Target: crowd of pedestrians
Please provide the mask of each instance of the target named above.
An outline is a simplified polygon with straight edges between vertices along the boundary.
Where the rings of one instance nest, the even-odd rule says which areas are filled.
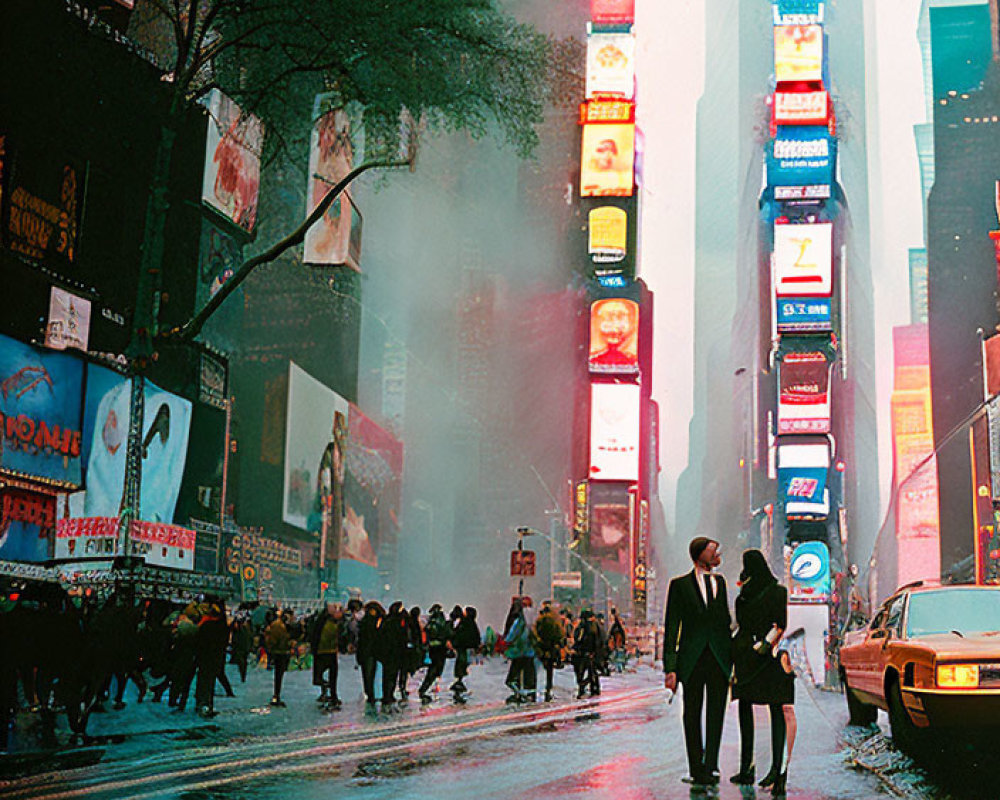
[[[215,716],[216,684],[228,697],[236,696],[225,672],[227,657],[245,683],[249,667],[269,669],[273,677],[272,707],[285,707],[281,693],[288,670],[310,670],[320,709],[330,712],[340,711],[339,674],[342,656],[357,663],[367,709],[390,712],[409,699],[411,687],[424,669],[415,692],[422,704],[432,703],[436,685],[453,659],[450,693],[454,703],[467,703],[470,661],[501,653],[511,664],[505,681],[511,692],[508,703],[537,701],[537,662],[545,671],[544,700],[552,700],[553,670],[572,665],[580,697],[600,694],[600,677],[610,673],[614,652],[625,647],[624,627],[614,612],[609,635],[604,618],[585,609],[578,615],[545,602],[536,616],[529,598],[514,601],[502,631],[480,630],[476,608],[456,605],[448,613],[437,603],[425,612],[396,601],[386,610],[378,601],[333,603],[300,617],[290,608],[239,607],[228,617],[225,602],[214,596],[182,605],[164,600],[135,600],[115,592],[102,603],[51,587],[11,604],[0,614],[0,640],[8,645],[0,664],[0,749],[6,749],[10,724],[19,708],[39,713],[53,737],[57,712],[64,712],[73,735],[85,737],[89,714],[125,708],[124,693],[130,680],[136,687],[138,701],[165,702],[179,713],[190,707],[203,717]]]

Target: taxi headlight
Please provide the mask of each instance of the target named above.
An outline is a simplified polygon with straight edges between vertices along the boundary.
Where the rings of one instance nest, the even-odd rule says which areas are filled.
[[[974,664],[952,664],[948,665],[938,665],[936,673],[938,688],[954,689],[974,688],[979,686],[979,666]]]

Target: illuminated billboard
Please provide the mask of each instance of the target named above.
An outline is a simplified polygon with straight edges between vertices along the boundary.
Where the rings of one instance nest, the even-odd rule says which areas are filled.
[[[49,314],[46,330],[45,345],[51,349],[62,349],[73,348],[87,352],[89,336],[91,312],[91,301],[72,294],[56,286],[51,286]]]
[[[84,425],[84,448],[86,489],[83,517],[115,517],[119,516],[124,489],[132,387],[129,379],[103,367],[88,364]],[[144,400],[140,508],[140,519],[157,523],[172,524],[181,486],[186,459],[193,404],[186,400],[161,389],[149,381],[145,381],[143,387]]]
[[[824,0],[774,0],[772,7],[773,15],[773,24],[778,25],[806,25],[816,23],[822,23],[824,19]]]
[[[638,481],[639,476],[640,408],[640,386],[631,384],[594,383],[591,387],[590,474],[592,480]]]
[[[634,123],[622,124],[586,124],[583,129],[581,167],[581,197],[632,196],[634,188],[634,160],[635,128]]]
[[[773,122],[777,125],[827,125],[829,118],[829,94],[824,90],[819,91],[795,92],[781,91],[775,92],[773,102]]]
[[[786,353],[779,363],[778,434],[826,433],[830,431],[831,404],[830,399],[830,376],[832,365],[823,352]]]
[[[0,472],[33,478],[62,485],[79,486],[81,482],[81,399],[84,371],[83,361],[74,355],[38,348],[5,336],[0,336]]]
[[[605,24],[614,23],[612,24],[630,23],[634,21],[635,11],[635,0],[591,0],[591,19],[594,23]]]
[[[805,603],[824,603],[828,601],[831,593],[831,575],[829,550],[825,542],[811,541],[798,544],[792,553],[789,564],[789,573],[790,579],[788,597],[789,601]]]
[[[252,114],[244,113],[236,103],[217,89],[213,89],[206,102],[209,116],[202,200],[246,231],[252,231],[256,222],[260,174],[260,160],[263,138],[263,130],[260,120]]]
[[[784,508],[786,520],[825,520],[829,516],[830,502],[827,484],[830,462],[830,449],[829,442],[819,437],[797,437],[784,438],[777,447],[778,497]]]
[[[586,97],[613,95],[629,99],[634,97],[635,67],[635,38],[632,33],[599,31],[588,33],[587,42]]]
[[[625,259],[627,254],[628,220],[627,212],[623,209],[612,206],[603,206],[590,210],[588,217],[588,247],[591,258],[596,263],[606,264],[619,262]]]
[[[588,555],[590,559],[597,562],[602,570],[624,575],[630,572],[631,517],[629,505],[621,504],[594,504],[591,515]]]
[[[811,332],[823,332],[832,330],[832,321],[831,298],[782,297],[776,301],[777,329],[778,333]]]
[[[639,307],[636,302],[623,298],[606,298],[594,302],[591,307],[591,328],[589,362],[590,372],[615,373],[631,373],[638,372],[638,349]]]
[[[815,82],[822,81],[823,56],[823,27],[817,24],[808,25],[779,25],[774,27],[774,45],[775,79],[778,84],[786,82]]]
[[[339,522],[343,517],[343,509],[324,509],[324,502],[337,502],[342,506],[349,402],[290,361],[289,368],[285,447],[283,508],[283,521],[298,529],[321,532],[324,511],[336,513]]]
[[[353,165],[353,152],[349,132],[349,119],[344,110],[330,106],[331,95],[318,95],[314,109],[315,124],[311,136],[306,215],[310,215],[330,190],[349,173]],[[331,205],[320,219],[307,230],[304,243],[303,263],[319,265],[346,265],[355,270],[361,269],[351,247],[352,225],[360,226],[360,216],[354,224],[356,213],[349,191],[345,190]]]
[[[836,174],[837,140],[830,135],[826,126],[813,126],[798,125],[780,127],[776,136],[766,144],[766,175],[768,187],[773,187],[775,200],[829,198]]]
[[[832,291],[832,243],[833,223],[804,223],[800,224],[774,224],[774,278],[775,292],[778,297],[793,296],[830,296]]]

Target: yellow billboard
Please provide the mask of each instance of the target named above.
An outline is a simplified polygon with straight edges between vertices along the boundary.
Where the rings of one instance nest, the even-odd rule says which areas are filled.
[[[623,209],[612,206],[603,206],[591,210],[588,215],[589,253],[594,261],[600,263],[610,263],[623,260],[627,253],[627,212]]]
[[[821,25],[783,25],[774,27],[774,44],[775,78],[778,83],[789,82],[807,82],[822,81],[823,53],[823,29]]]
[[[583,126],[581,169],[581,197],[620,196],[632,196],[634,184],[635,123],[621,124],[587,124]]]

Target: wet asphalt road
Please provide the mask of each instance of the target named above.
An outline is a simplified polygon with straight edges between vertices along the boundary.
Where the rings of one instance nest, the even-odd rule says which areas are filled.
[[[268,708],[269,674],[253,671],[246,686],[236,685],[238,698],[218,700],[219,716],[209,721],[148,703],[93,717],[89,732],[98,738],[87,750],[63,751],[36,763],[29,774],[0,781],[0,797],[46,800],[61,798],[151,798],[279,800],[347,797],[369,800],[396,798],[450,799],[569,798],[631,800],[701,797],[771,797],[764,789],[740,791],[725,779],[738,768],[738,735],[733,704],[727,717],[722,754],[723,786],[706,794],[680,782],[686,771],[678,701],[668,705],[659,674],[649,668],[604,680],[605,692],[594,700],[574,701],[569,669],[558,673],[556,702],[515,707],[504,705],[503,663],[498,660],[474,669],[468,681],[473,690],[468,706],[452,706],[445,691],[425,710],[413,702],[396,714],[365,715],[356,676],[345,658],[341,674],[345,710],[325,715],[316,708],[308,673],[290,674],[286,680],[287,709]],[[788,797],[803,800],[867,800],[883,794],[875,776],[846,767],[841,736],[846,717],[841,696],[804,688],[800,681],[797,698],[800,731],[790,771]],[[760,775],[769,765],[766,711],[759,716],[757,748]],[[32,719],[22,722],[20,747],[30,747]]]

